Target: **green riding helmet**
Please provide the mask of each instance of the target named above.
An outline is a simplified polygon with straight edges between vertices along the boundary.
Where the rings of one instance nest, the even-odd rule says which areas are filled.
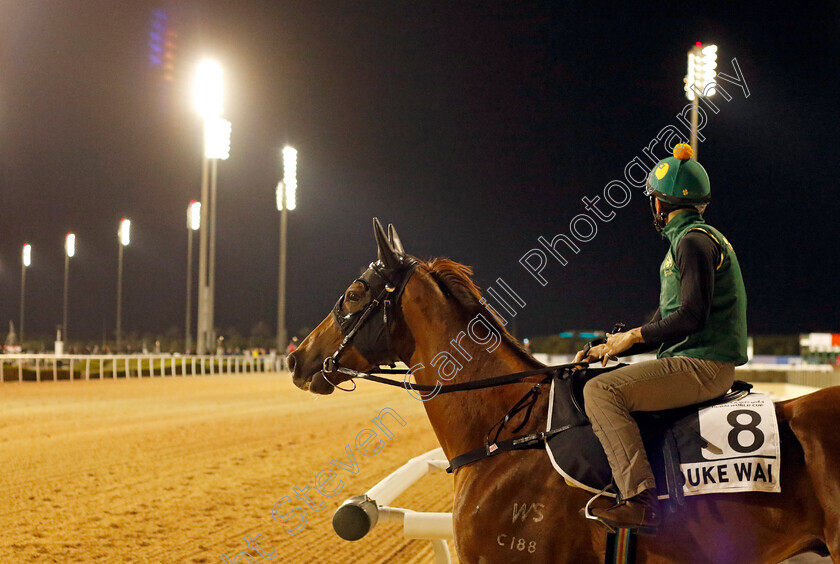
[[[710,184],[708,175],[703,167],[695,160],[691,159],[693,152],[689,144],[679,144],[674,147],[673,156],[662,160],[653,168],[648,178],[645,193],[650,199],[651,209],[654,217],[657,230],[661,230],[664,226],[667,213],[656,214],[654,199],[658,199],[668,205],[672,209],[708,203],[710,199]]]

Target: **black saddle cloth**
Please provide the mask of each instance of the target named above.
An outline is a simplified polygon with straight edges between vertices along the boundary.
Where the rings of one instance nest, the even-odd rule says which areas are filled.
[[[612,482],[612,474],[603,447],[594,433],[584,410],[583,387],[592,378],[621,366],[606,368],[590,368],[555,377],[552,386],[552,400],[549,407],[548,431],[568,426],[566,430],[547,439],[546,444],[554,466],[570,483],[594,492],[601,491]],[[753,386],[736,380],[730,393],[707,402],[686,407],[655,412],[635,412],[631,414],[639,427],[649,461],[655,476],[659,495],[664,497],[682,490],[682,476],[679,470],[680,462],[694,462],[692,453],[699,453],[701,448],[707,446],[700,434],[698,411],[702,408],[726,402],[741,396]]]

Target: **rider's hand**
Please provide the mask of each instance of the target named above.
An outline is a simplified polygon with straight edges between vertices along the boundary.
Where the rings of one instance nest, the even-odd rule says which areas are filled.
[[[584,355],[584,351],[582,350],[577,352],[573,362],[575,363],[582,362],[590,363],[599,360],[604,356],[606,344],[602,344],[589,348],[588,354]]]
[[[603,355],[603,364],[606,365],[607,360],[627,350],[635,344],[643,341],[641,334],[640,328],[636,328],[626,332],[621,332],[613,334],[607,333],[607,343],[604,345],[605,349]]]

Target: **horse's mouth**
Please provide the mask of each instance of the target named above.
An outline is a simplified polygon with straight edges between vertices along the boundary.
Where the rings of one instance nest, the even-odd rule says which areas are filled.
[[[294,379],[293,382],[299,389],[310,392],[317,395],[328,395],[334,392],[334,386],[327,381],[322,371],[318,371],[313,374],[304,380],[300,380]]]

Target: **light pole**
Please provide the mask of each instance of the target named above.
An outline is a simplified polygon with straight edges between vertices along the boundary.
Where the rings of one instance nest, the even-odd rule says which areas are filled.
[[[65,258],[64,281],[63,308],[62,339],[64,342],[68,342],[68,306],[69,284],[69,270],[70,258],[74,257],[75,253],[75,235],[72,233],[67,233],[65,240]]]
[[[187,262],[186,303],[185,342],[185,353],[188,355],[192,347],[191,331],[192,289],[193,276],[192,275],[193,251],[193,233],[200,228],[201,210],[201,202],[191,201],[187,209],[187,221],[188,239]]]
[[[26,268],[31,265],[31,245],[25,243],[22,248],[22,259],[21,282],[20,320],[20,336],[21,352],[23,352],[24,340],[25,303],[25,292],[26,272]]]
[[[287,211],[295,209],[297,184],[296,174],[297,166],[297,150],[287,145],[282,151],[284,176],[282,181],[278,183],[276,190],[276,197],[277,209],[281,212],[280,223],[280,242],[278,300],[277,343],[277,354],[282,357],[286,349],[287,337],[285,312],[286,292],[286,266],[287,244]]]
[[[122,337],[122,292],[123,270],[123,251],[124,247],[129,245],[130,241],[130,220],[123,218],[121,220],[118,232],[119,245],[118,264],[117,308],[116,331],[116,352],[121,351]]]
[[[697,135],[699,100],[700,95],[709,97],[715,94],[714,86],[716,73],[717,45],[711,45],[703,46],[701,42],[697,42],[688,53],[688,63],[687,74],[684,80],[686,97],[692,102],[691,119],[690,145],[693,151],[693,158],[697,160],[698,148]]]
[[[206,204],[201,207],[200,220],[206,227],[200,232],[197,349],[197,354],[206,354],[215,340],[213,333],[214,321],[216,213],[216,193],[217,159],[226,160],[229,156],[231,126],[230,122],[221,118],[223,106],[222,71],[220,66],[212,61],[205,60],[199,65],[195,90],[196,107],[204,121],[204,152],[202,160],[202,178],[201,201]]]

